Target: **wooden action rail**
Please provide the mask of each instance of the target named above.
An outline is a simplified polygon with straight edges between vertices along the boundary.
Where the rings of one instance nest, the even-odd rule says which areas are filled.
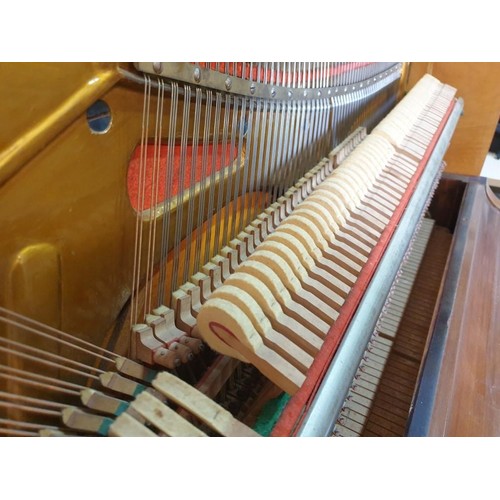
[[[412,179],[454,96],[454,90],[429,76],[423,79],[415,88],[345,160],[302,202],[286,218],[225,282],[214,291],[197,313],[197,326],[202,338],[215,350],[253,364],[284,391],[294,394],[304,382],[308,370],[362,268],[367,264],[372,249],[386,227]],[[286,314],[298,308],[311,314]],[[286,210],[286,203],[276,210]]]

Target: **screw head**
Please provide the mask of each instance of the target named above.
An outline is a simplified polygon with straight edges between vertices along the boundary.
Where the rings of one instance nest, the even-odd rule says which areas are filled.
[[[252,82],[250,85],[250,93],[253,95],[255,93],[256,87],[255,83]]]
[[[230,78],[228,77],[225,81],[225,86],[226,90],[230,90],[232,85],[232,82]]]
[[[198,83],[200,82],[201,78],[201,72],[200,68],[195,68],[193,76],[194,80]]]
[[[276,90],[277,89],[273,88],[271,90],[271,97],[275,97],[276,95]]]
[[[290,90],[288,90],[287,94],[289,98],[292,98],[293,96],[293,92]]]
[[[159,62],[154,62],[153,65],[153,70],[158,74],[162,72],[163,68],[163,63]]]

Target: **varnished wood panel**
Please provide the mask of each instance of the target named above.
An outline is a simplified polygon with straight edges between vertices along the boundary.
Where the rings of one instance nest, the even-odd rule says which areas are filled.
[[[408,78],[408,90],[412,87],[424,73],[430,73],[441,81],[458,89],[457,96],[464,98],[464,114],[459,122],[450,147],[445,157],[447,163],[446,172],[468,175],[480,175],[494,132],[500,116],[500,63],[474,63],[421,62],[411,63]]]
[[[439,183],[429,208],[430,215],[436,222],[436,224],[447,228],[453,233],[460,209],[462,200],[466,185],[466,182],[461,179],[468,179],[448,174],[444,174]]]
[[[485,186],[479,186],[473,204],[466,236],[466,245],[458,279],[455,298],[448,322],[449,326],[444,355],[438,380],[437,391],[429,431],[430,436],[500,436],[500,247],[498,237],[500,233],[500,208],[494,206],[488,199]]]

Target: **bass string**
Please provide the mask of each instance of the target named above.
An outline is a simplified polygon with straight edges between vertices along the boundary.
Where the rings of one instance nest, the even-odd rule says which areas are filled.
[[[238,145],[239,156],[237,178],[236,182],[237,196],[238,194],[236,211],[241,214],[238,223],[236,227],[236,218],[233,219],[234,223],[231,230],[232,234],[236,234],[242,231],[248,222],[252,220],[251,213],[247,208],[248,197],[247,192],[252,194],[252,190],[248,189],[250,173],[249,172],[249,152],[248,148],[250,135],[253,127],[253,117],[254,107],[250,104],[247,111],[247,99],[242,101],[242,116],[240,123]],[[239,196],[240,174],[242,168],[242,179],[241,196]],[[247,220],[243,219],[246,213]],[[243,161],[243,166],[240,165]]]
[[[324,138],[325,126],[325,121],[326,110],[325,103],[324,99],[320,99],[317,104],[318,106],[316,130],[315,141],[315,148],[313,160],[311,165],[315,165],[323,158],[328,154],[327,145],[326,146]]]
[[[237,215],[234,206],[236,189],[236,185],[233,192],[233,178],[236,170],[237,171],[239,167],[237,162],[238,156],[235,152],[235,148],[236,132],[238,124],[238,119],[240,99],[236,95],[232,102],[231,125],[230,130],[229,157],[225,159],[221,166],[223,168],[227,171],[227,180],[225,184],[226,195],[225,204],[225,214],[222,235],[221,239],[215,249],[216,254],[220,249],[228,240],[230,220],[234,219]]]
[[[311,128],[312,105],[313,105],[311,101],[307,101],[305,104],[303,119],[302,141],[300,149],[300,155],[301,173],[302,177],[308,170],[307,160],[309,144],[309,139]]]
[[[277,198],[283,195],[287,187],[286,183],[288,175],[289,163],[288,150],[290,143],[290,129],[292,117],[292,107],[291,102],[283,103],[283,109],[282,111],[284,115],[283,124],[282,141],[279,147],[279,154],[278,163],[279,167],[278,174],[278,179]]]
[[[43,423],[29,422],[5,418],[0,418],[0,434],[4,436],[25,437],[36,437],[40,436],[39,432],[44,430],[56,432],[61,432],[60,428],[54,425]],[[66,434],[66,428],[64,431],[66,435],[73,435],[71,434]]]
[[[192,259],[192,243],[194,227],[195,198],[196,178],[199,157],[198,152],[200,131],[201,119],[202,97],[202,92],[200,88],[196,88],[195,105],[195,109],[191,147],[191,155],[189,183],[188,213],[187,217],[186,244],[185,263],[181,283],[187,282],[189,276],[193,274],[195,263]],[[198,212],[202,209],[198,204]]]
[[[250,171],[249,180],[249,190],[250,196],[246,206],[249,211],[251,221],[257,216],[257,203],[260,190],[259,177],[259,163],[258,161],[260,128],[262,107],[262,102],[259,98],[256,103],[250,104],[249,125],[247,130],[246,149],[246,163]]]
[[[310,118],[307,137],[307,144],[305,160],[305,171],[309,170],[314,161],[315,151],[315,142],[317,131],[318,105],[317,100],[311,101],[310,112]]]
[[[265,144],[263,154],[263,164],[261,180],[262,189],[265,191],[269,191],[270,177],[270,158],[274,121],[273,117],[276,110],[275,103],[269,103],[266,99],[265,104],[267,104],[265,112],[266,119],[265,130]],[[259,211],[263,212],[265,207],[271,204],[269,200],[265,200],[263,199],[259,205]]]
[[[296,122],[295,131],[295,135],[292,156],[293,156],[292,165],[293,171],[296,172],[297,177],[301,177],[303,175],[302,152],[302,146],[304,139],[304,134],[306,115],[306,110],[307,102],[301,101],[297,106],[295,122]]]
[[[220,167],[217,174],[217,182],[218,186],[216,210],[216,215],[215,230],[212,250],[217,251],[219,247],[221,231],[223,199],[224,189],[224,181],[226,160],[227,154],[228,134],[230,118],[231,102],[231,97],[226,93],[224,101],[224,116],[222,130],[222,147],[220,159]],[[211,258],[208,255],[207,261]],[[225,218],[227,218],[227,214],[225,214]]]
[[[175,148],[179,92],[178,83],[172,82],[171,87],[170,102],[169,125],[167,145],[167,153],[165,173],[165,198],[163,204],[163,221],[162,228],[160,266],[159,285],[159,289],[157,305],[160,306],[162,304],[169,305],[170,297],[166,297],[166,288],[169,246],[170,240],[173,198],[172,189],[174,168]]]
[[[194,261],[199,268],[201,260],[201,256],[205,251],[207,243],[207,228],[202,232],[202,227],[204,220],[204,215],[209,213],[210,209],[205,207],[207,186],[211,192],[215,187],[209,182],[208,163],[208,154],[210,143],[210,129],[212,113],[212,107],[213,95],[211,91],[207,91],[205,99],[206,103],[204,110],[204,115],[203,136],[201,177],[199,195],[197,222],[197,231]],[[192,274],[198,271],[198,268],[192,269]],[[213,145],[212,150],[213,155],[213,151]]]
[[[188,138],[190,127],[191,86],[185,85],[184,87],[182,125],[181,138],[180,161],[178,180],[178,187],[176,199],[175,237],[174,242],[173,268],[172,269],[171,291],[174,291],[179,285],[179,275],[180,255],[182,235],[182,230],[184,226],[183,211],[183,185],[186,173],[186,163]],[[172,298],[168,297],[169,306]]]
[[[39,435],[38,433],[34,432],[12,429],[10,428],[0,427],[0,434],[11,437],[38,437]]]
[[[298,108],[296,103],[289,103],[289,120],[287,138],[285,152],[284,164],[285,166],[283,176],[282,195],[286,190],[287,188],[291,187],[294,183],[299,178],[296,159],[294,152],[296,148],[298,124]]]
[[[50,361],[42,358],[39,356],[34,356],[19,351],[19,350],[7,348],[0,346],[0,351],[12,356],[39,364],[48,367],[68,372],[97,380],[99,380],[99,377],[91,373],[72,368],[57,362]],[[14,341],[0,338],[0,342],[10,344],[19,349],[19,344]],[[47,355],[47,353],[35,348],[30,348],[30,351],[39,354]],[[101,370],[95,370],[103,373]],[[55,355],[51,356],[55,358]]]
[[[37,398],[16,394],[0,391],[0,398],[28,403],[37,404],[51,408],[61,409],[70,405],[63,403],[55,401],[43,399],[44,398]],[[0,423],[2,423],[2,419],[0,419]]]
[[[281,102],[276,102],[272,104],[275,111],[273,122],[272,144],[270,147],[271,154],[270,159],[270,168],[268,177],[268,182],[270,183],[271,199],[271,203],[275,202],[277,198],[277,185],[278,167],[277,159],[278,145],[281,140],[281,133],[283,125],[284,114],[282,108]]]
[[[280,162],[281,156],[281,149],[283,142],[285,115],[286,115],[283,101],[274,103],[275,111],[275,119],[274,129],[272,137],[271,156],[270,173],[269,178],[271,181],[271,202],[275,203],[278,197],[279,183],[281,166]]]
[[[152,307],[153,285],[153,281],[156,251],[156,240],[157,214],[160,192],[160,167],[163,120],[164,94],[164,85],[162,81],[158,79],[157,94],[157,100],[155,124],[153,164],[151,179],[149,221],[147,261],[146,270],[145,299],[145,313],[151,312]]]
[[[14,339],[0,337],[0,343],[17,349],[17,352],[25,351],[36,355],[35,362],[47,362],[51,359],[54,360],[51,365],[57,368],[61,368],[66,365],[84,369],[88,372],[84,375],[94,372],[99,373],[105,373],[105,371],[94,367],[90,365],[76,361],[73,359],[43,349],[12,340]]]
[[[141,129],[141,142],[140,157],[139,174],[137,196],[137,208],[135,232],[133,275],[131,306],[131,327],[138,322],[139,312],[139,292],[141,272],[142,250],[144,215],[145,187],[146,183],[145,179],[147,154],[147,141],[149,125],[149,115],[151,92],[151,79],[146,75],[145,80],[142,122]]]
[[[217,171],[217,155],[214,149],[219,147],[219,132],[222,108],[222,96],[220,93],[216,93],[215,100],[215,112],[213,130],[213,139],[212,158],[210,174],[210,184],[208,208],[207,226],[205,249],[203,261],[208,262],[211,256],[213,233],[213,229],[212,225],[214,212],[216,185],[218,193],[220,193],[220,185],[216,182],[220,180],[220,171]]]
[[[60,417],[60,411],[56,410],[51,410],[39,407],[30,406],[24,405],[20,403],[15,403],[0,401],[0,408],[2,407],[7,409],[27,412],[31,413],[35,413],[41,415],[57,417]]]
[[[29,385],[51,391],[58,392],[74,396],[79,396],[81,390],[85,389],[86,387],[82,385],[28,371],[29,370],[21,370],[13,367],[0,364],[0,378],[6,379],[8,383],[17,382],[22,384]]]
[[[89,354],[95,357],[113,364],[117,356],[115,353],[60,330],[49,326],[13,311],[0,307],[0,321],[6,324],[16,327],[64,346],[69,347],[83,353]],[[14,319],[6,316],[12,316]]]

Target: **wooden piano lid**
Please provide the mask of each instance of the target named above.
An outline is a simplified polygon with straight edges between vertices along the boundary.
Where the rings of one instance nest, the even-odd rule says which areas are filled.
[[[500,436],[500,248],[498,237],[500,233],[500,202],[487,186],[484,178],[471,178],[468,183],[455,233],[455,237],[441,298],[421,375],[421,380],[414,402],[414,406],[407,432],[411,436]]]

